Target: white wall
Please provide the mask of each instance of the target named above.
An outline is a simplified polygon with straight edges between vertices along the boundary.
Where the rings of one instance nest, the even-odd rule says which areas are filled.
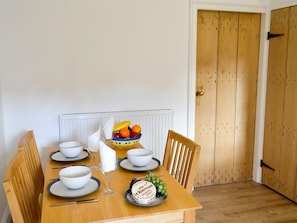
[[[270,0],[270,9],[273,9],[271,10],[276,9],[286,7],[292,6],[297,4],[297,1],[295,0]]]
[[[38,141],[42,151],[44,147],[55,144],[58,138],[57,115],[61,113],[148,109],[161,108],[173,108],[176,113],[175,125],[182,132],[186,132],[187,86],[188,28],[188,4],[184,1],[140,1],[136,0],[120,1],[20,1],[5,1],[2,6],[1,19],[4,24],[4,34],[1,38],[2,60],[1,70],[3,82],[3,104],[4,126],[6,137],[6,147],[10,157],[12,152],[8,148],[14,148],[20,135],[27,129],[34,129]]]

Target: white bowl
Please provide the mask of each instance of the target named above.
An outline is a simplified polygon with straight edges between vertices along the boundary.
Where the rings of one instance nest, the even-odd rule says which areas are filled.
[[[137,149],[132,149],[127,151],[127,155],[128,161],[132,163],[135,166],[140,166],[138,167],[145,166],[151,161],[153,156],[153,152],[151,150],[139,148]]]
[[[60,147],[60,152],[66,157],[71,157],[69,158],[76,157],[82,152],[83,148],[83,147],[80,142],[74,141],[69,141],[67,142],[62,143],[58,146]]]
[[[59,171],[59,178],[62,184],[68,188],[71,189],[78,189],[83,187],[89,182],[91,178],[92,172],[90,168],[86,166],[70,166],[72,167],[67,167]]]

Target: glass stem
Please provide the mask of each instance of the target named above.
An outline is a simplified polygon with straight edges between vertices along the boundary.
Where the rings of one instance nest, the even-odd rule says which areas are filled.
[[[108,174],[106,175],[107,179],[107,189],[110,190],[110,174]]]

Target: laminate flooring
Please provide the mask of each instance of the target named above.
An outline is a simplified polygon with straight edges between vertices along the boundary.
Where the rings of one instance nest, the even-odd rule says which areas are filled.
[[[202,205],[204,208],[196,211],[196,223],[297,223],[297,204],[284,197],[278,193],[261,184],[250,181],[242,182],[220,185],[201,187],[195,189],[193,195]]]

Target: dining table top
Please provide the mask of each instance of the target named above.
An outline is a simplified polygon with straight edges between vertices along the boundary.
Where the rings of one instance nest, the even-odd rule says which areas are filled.
[[[129,202],[126,195],[132,179],[145,176],[147,172],[130,170],[123,168],[119,165],[112,175],[110,181],[111,188],[116,191],[116,194],[111,196],[102,195],[101,192],[106,186],[106,178],[100,170],[96,169],[92,169],[92,177],[99,181],[99,188],[90,194],[78,198],[74,197],[61,197],[49,192],[49,188],[57,181],[59,172],[63,167],[73,165],[84,165],[91,166],[93,162],[93,158],[95,158],[95,163],[99,163],[99,152],[91,153],[91,155],[84,159],[71,162],[62,162],[52,159],[51,155],[59,151],[59,147],[52,147],[48,151],[46,160],[44,190],[42,200],[42,212],[41,223],[48,223],[52,222],[59,223],[72,222],[79,223],[94,222],[92,223],[111,222],[115,223],[126,222],[151,222],[195,222],[195,210],[202,208],[201,204],[174,179],[161,164],[156,169],[152,170],[153,174],[159,176],[166,183],[168,195],[166,199],[161,200],[160,204],[155,206],[151,205],[140,206],[136,204]],[[79,199],[97,199],[97,202],[68,204],[56,206],[50,204],[68,201],[75,201]],[[127,150],[126,148],[122,149],[116,149],[119,159],[123,159]],[[136,145],[133,147],[138,147],[142,145]]]

